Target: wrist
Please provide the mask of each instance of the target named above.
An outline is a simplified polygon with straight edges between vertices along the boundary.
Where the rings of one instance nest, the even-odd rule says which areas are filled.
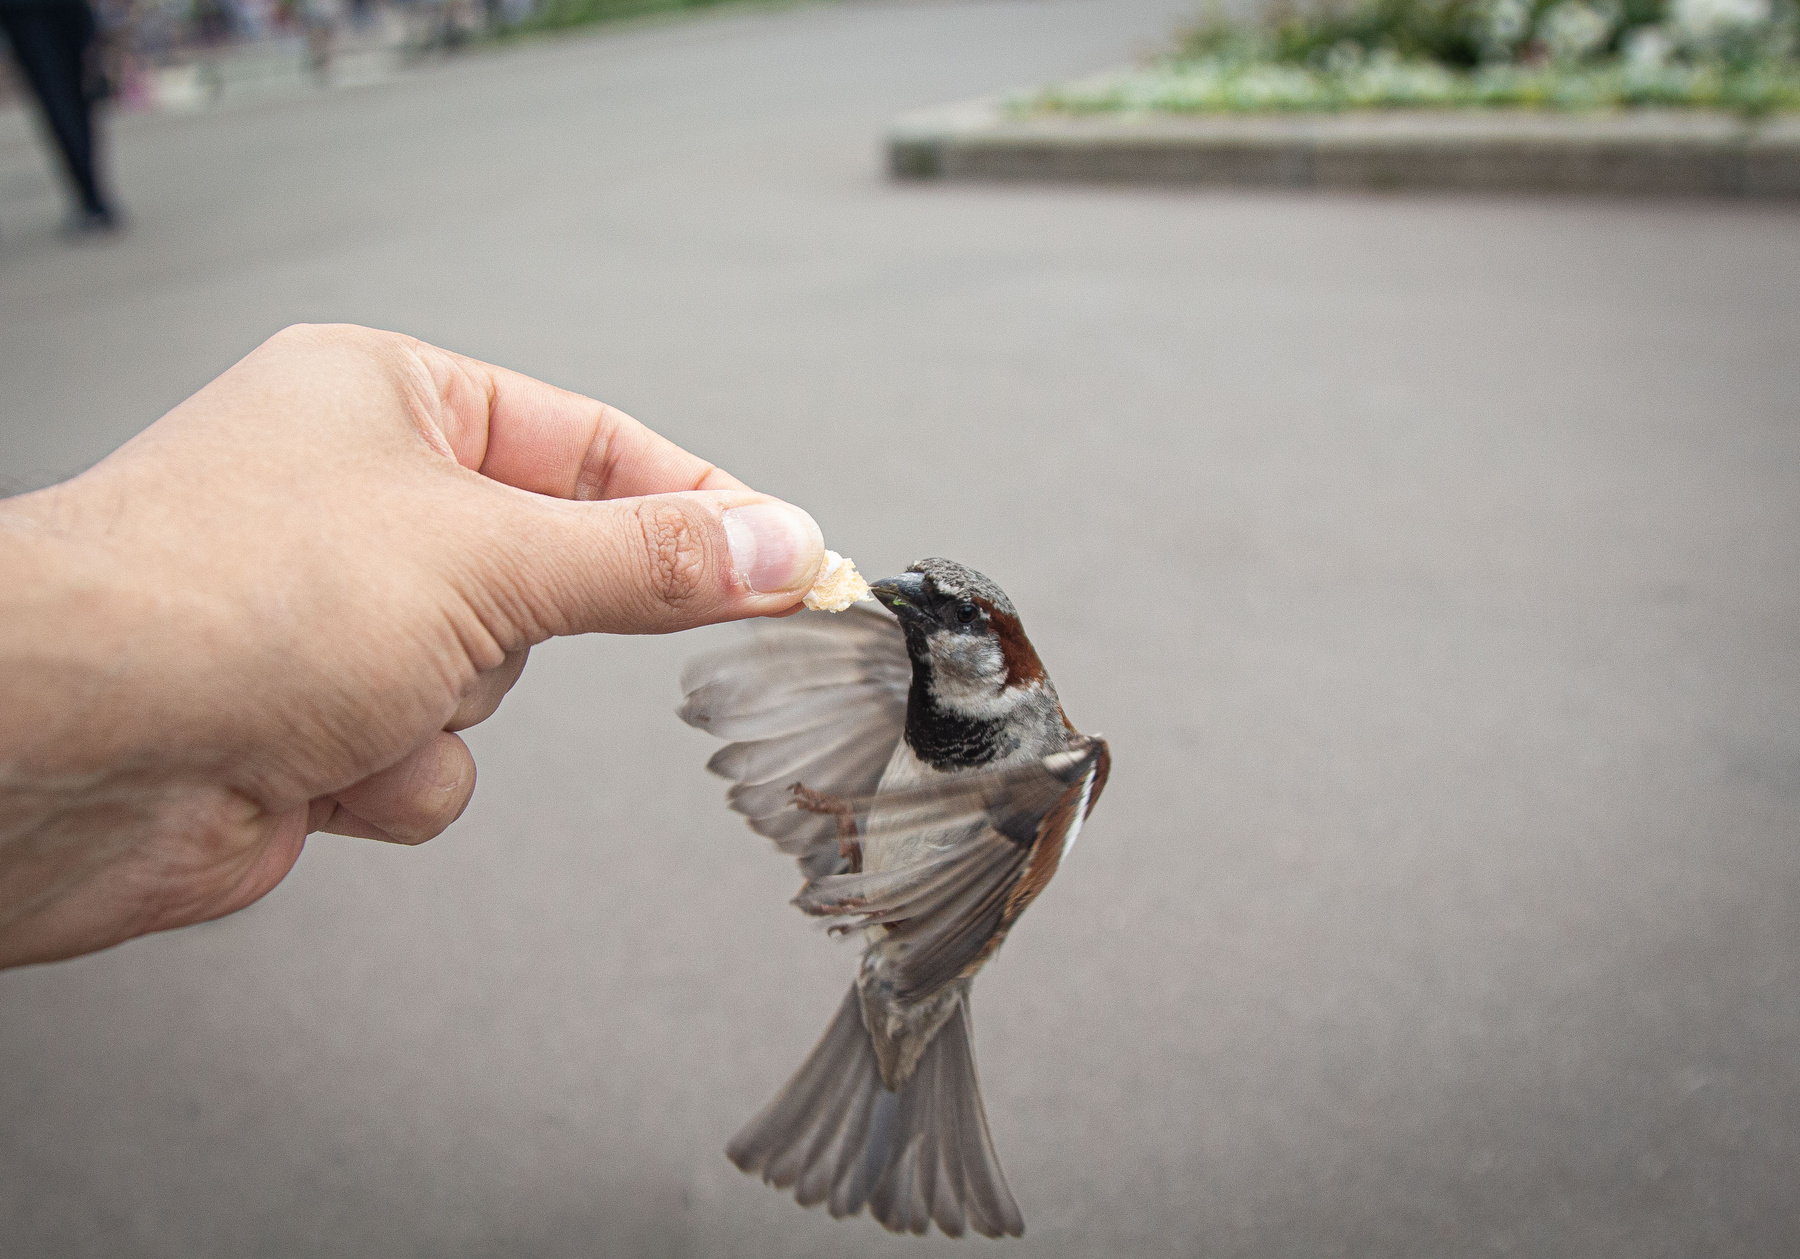
[[[78,537],[59,520],[64,505],[60,487],[0,503],[0,713],[0,782],[91,774],[129,753],[120,743],[121,728],[101,720],[120,666],[117,563],[101,549]]]
[[[98,925],[67,907],[69,890],[159,835],[225,830],[254,813],[248,802],[221,792],[185,764],[179,740],[158,731],[157,698],[140,683],[158,669],[147,644],[170,636],[154,622],[155,577],[97,537],[71,526],[83,504],[61,496],[65,487],[0,502],[0,967],[87,951],[157,927],[168,906],[158,899],[121,897],[117,918]]]

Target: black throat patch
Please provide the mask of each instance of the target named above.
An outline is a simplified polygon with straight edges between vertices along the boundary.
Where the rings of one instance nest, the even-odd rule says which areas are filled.
[[[1018,737],[1008,733],[1005,719],[977,719],[938,706],[930,691],[931,667],[922,638],[915,644],[912,630],[907,635],[913,668],[904,735],[907,744],[919,759],[941,771],[979,768],[1007,755],[1017,747]]]

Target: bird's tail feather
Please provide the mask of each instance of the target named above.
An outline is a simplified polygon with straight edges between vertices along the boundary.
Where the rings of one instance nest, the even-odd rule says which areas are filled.
[[[832,1217],[854,1216],[867,1204],[874,1217],[891,1231],[923,1234],[933,1220],[946,1235],[960,1236],[966,1227],[984,1236],[1023,1235],[1023,1220],[995,1154],[977,1083],[966,992],[923,1054],[912,1077],[896,1093],[883,1087],[875,1052],[863,1024],[860,995],[854,984],[823,1037],[782,1092],[727,1145],[727,1155],[740,1169],[782,1189],[791,1189],[804,1207],[826,1202]]]

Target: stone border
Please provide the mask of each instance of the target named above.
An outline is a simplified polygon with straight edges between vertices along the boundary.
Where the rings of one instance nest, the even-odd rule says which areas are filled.
[[[1706,111],[1640,110],[1590,116],[1527,111],[1388,111],[1314,115],[1013,115],[999,97],[909,114],[896,121],[888,137],[889,171],[898,179],[993,179],[1303,188],[1800,197],[1800,115],[1787,114],[1753,124],[1733,115]]]

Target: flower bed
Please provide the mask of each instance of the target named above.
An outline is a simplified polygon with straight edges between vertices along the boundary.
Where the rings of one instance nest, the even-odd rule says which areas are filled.
[[[1706,107],[1753,116],[1800,107],[1800,59],[1796,59],[1796,0],[1433,0],[1278,0],[1251,22],[1213,14],[1182,34],[1173,53],[1150,65],[1036,92],[1013,102],[1018,111],[1224,113],[1420,107],[1518,107],[1579,110],[1645,106]]]

